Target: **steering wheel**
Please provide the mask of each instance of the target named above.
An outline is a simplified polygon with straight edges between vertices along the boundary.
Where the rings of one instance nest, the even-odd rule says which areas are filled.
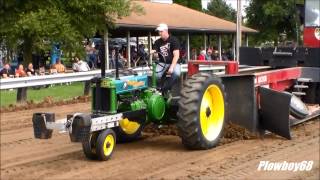
[[[153,62],[159,66],[161,67],[159,71],[156,71],[156,73],[160,73],[168,70],[169,67],[166,68],[166,61],[167,61],[163,54],[159,52],[154,52],[156,53],[150,54],[148,55],[153,57],[151,58],[155,57],[154,56],[154,54],[158,54],[158,55],[157,59],[153,59],[152,58],[152,63]],[[163,58],[165,62],[162,63],[164,63],[163,65],[160,61],[160,57],[158,56],[161,56]]]

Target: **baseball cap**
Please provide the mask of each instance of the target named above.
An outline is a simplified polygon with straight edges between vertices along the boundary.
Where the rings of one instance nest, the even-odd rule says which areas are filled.
[[[168,28],[167,24],[161,23],[160,23],[156,29],[156,31],[161,31],[168,30]]]

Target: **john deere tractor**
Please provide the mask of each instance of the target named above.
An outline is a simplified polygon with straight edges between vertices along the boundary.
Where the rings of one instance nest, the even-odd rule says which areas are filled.
[[[68,132],[72,142],[81,142],[84,154],[87,158],[92,159],[106,160],[111,157],[117,142],[127,142],[135,140],[140,137],[142,129],[148,124],[153,123],[159,125],[173,123],[177,123],[177,125],[182,142],[187,148],[194,149],[207,149],[216,145],[221,135],[224,124],[225,112],[225,100],[224,87],[219,78],[213,75],[201,73],[190,78],[185,82],[180,96],[174,96],[170,93],[165,95],[162,90],[162,84],[157,85],[156,72],[156,60],[152,65],[152,75],[150,76],[146,73],[137,74],[131,72],[131,75],[119,76],[119,71],[116,62],[116,71],[114,76],[108,77],[105,76],[105,71],[102,67],[101,77],[97,77],[91,80],[92,92],[92,110],[90,114],[80,113],[76,113],[72,115],[67,115],[67,118],[56,121],[54,113],[34,113],[33,120],[34,134],[36,138],[45,139],[51,138],[53,129],[57,129],[61,132]],[[161,71],[166,71],[164,66]]]

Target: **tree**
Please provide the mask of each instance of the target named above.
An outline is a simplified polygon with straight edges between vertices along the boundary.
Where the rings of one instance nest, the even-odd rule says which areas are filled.
[[[207,10],[205,10],[206,13],[229,21],[236,22],[236,10],[234,9],[223,0],[211,0],[208,5]]]
[[[74,0],[70,1],[56,0],[7,1],[0,0],[1,4],[0,13],[0,44],[4,44],[10,48],[15,48],[19,44],[21,45],[24,57],[24,63],[30,62],[32,58],[32,51],[50,48],[53,43],[59,43],[62,48],[75,51],[82,47],[81,41],[86,37],[92,37],[97,31],[104,32],[108,28],[112,28],[116,18],[118,18],[129,15],[132,10],[137,10],[141,9],[128,0],[121,0],[113,1],[105,0],[101,1],[97,0]]]
[[[275,46],[277,46],[279,41],[280,34],[285,34],[288,39],[294,39],[298,30],[300,25],[299,20],[296,9],[296,0],[285,0],[287,1],[279,0],[251,0],[248,7],[245,9],[247,16],[246,15],[247,21],[247,25],[260,31],[255,35],[254,40],[258,43],[269,41],[273,41]]]
[[[200,11],[202,10],[202,7],[201,0],[173,0],[173,2],[179,4],[190,8],[193,9]]]

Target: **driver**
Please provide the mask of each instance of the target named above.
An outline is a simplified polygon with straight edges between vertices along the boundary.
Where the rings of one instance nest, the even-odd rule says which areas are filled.
[[[178,39],[174,37],[168,33],[168,27],[165,23],[160,23],[156,29],[156,31],[158,31],[160,38],[156,40],[154,46],[154,50],[152,50],[152,53],[156,52],[160,53],[159,60],[160,58],[160,62],[161,63],[157,64],[156,71],[160,73],[157,73],[157,78],[160,79],[166,71],[160,71],[163,69],[167,69],[166,73],[171,76],[167,82],[164,84],[167,84],[163,88],[163,90],[170,90],[174,83],[179,79],[181,71],[180,66],[179,62],[178,64],[179,57],[180,51],[179,53],[180,45]]]

